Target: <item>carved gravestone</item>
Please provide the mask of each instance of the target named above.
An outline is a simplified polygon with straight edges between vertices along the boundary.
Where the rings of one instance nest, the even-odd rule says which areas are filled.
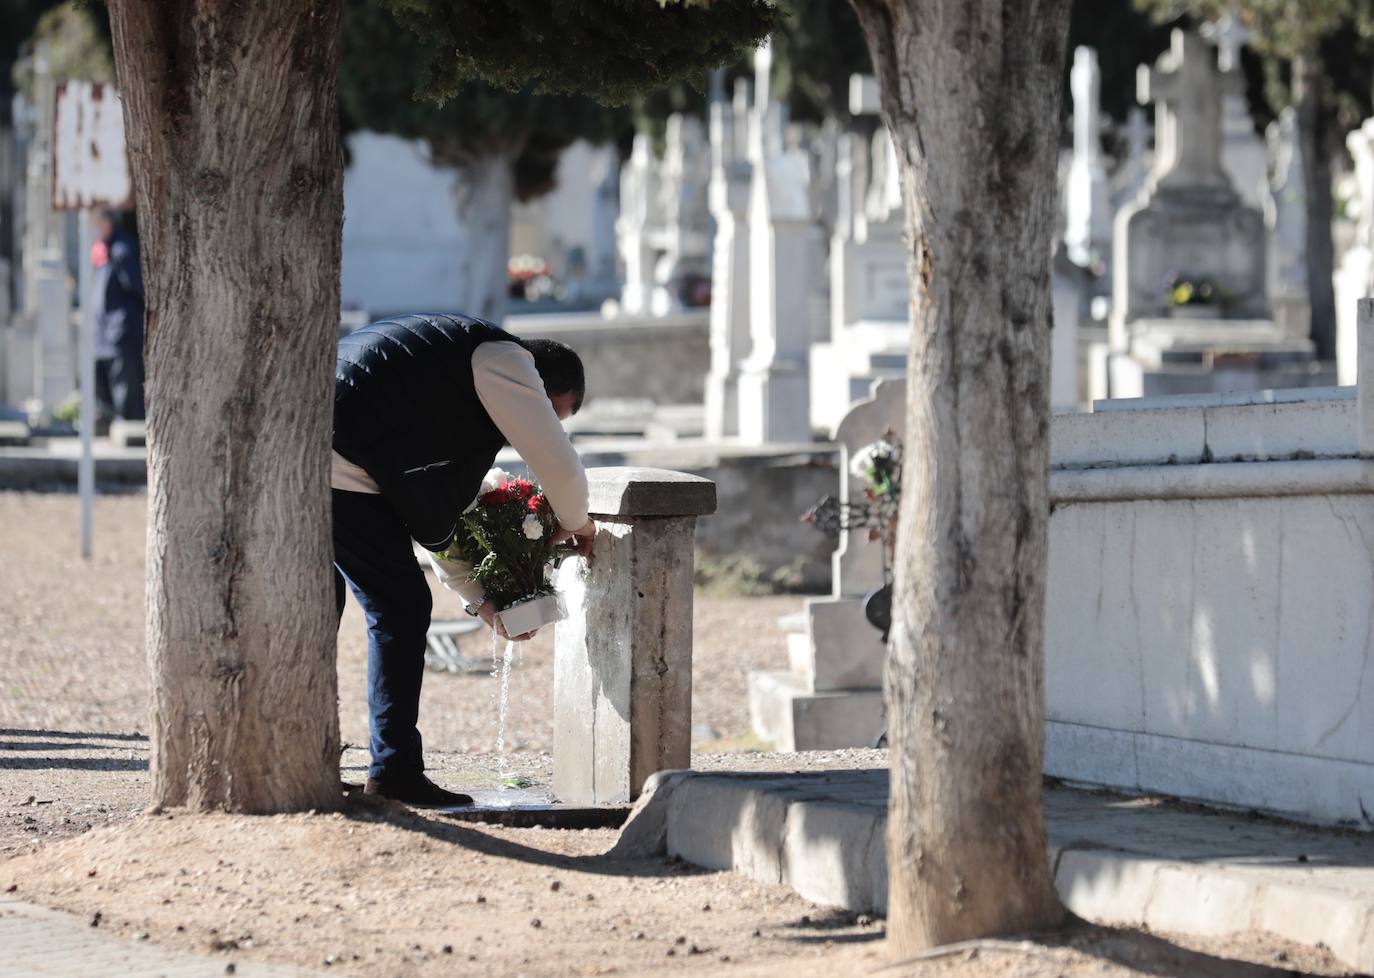
[[[834,556],[834,584],[831,596],[807,600],[800,616],[789,621],[788,648],[789,670],[750,673],[750,714],[756,735],[781,750],[813,750],[872,746],[884,728],[881,687],[885,648],[880,635],[864,616],[865,597],[883,584],[881,545],[869,541],[866,529],[841,533]],[[834,432],[839,451],[841,503],[861,500],[866,482],[849,471],[852,456],[890,431],[900,438],[905,428],[906,380],[877,381],[869,398],[853,406]]]
[[[1173,316],[1166,285],[1171,272],[1212,280],[1229,299],[1225,319],[1267,320],[1265,227],[1262,212],[1243,203],[1221,161],[1222,97],[1243,87],[1243,79],[1235,70],[1217,71],[1212,50],[1195,35],[1175,30],[1170,48],[1153,67],[1140,66],[1139,101],[1156,103],[1156,152],[1144,199],[1119,213],[1115,227],[1114,325],[1122,330],[1136,320]]]

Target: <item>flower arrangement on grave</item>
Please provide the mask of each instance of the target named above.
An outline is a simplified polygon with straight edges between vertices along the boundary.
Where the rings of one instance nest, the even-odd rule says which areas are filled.
[[[803,522],[832,537],[844,532],[867,529],[870,542],[881,542],[883,585],[867,597],[864,611],[872,625],[882,632],[885,641],[890,626],[891,590],[891,566],[895,543],[895,532],[901,500],[903,458],[901,442],[889,428],[880,439],[856,451],[850,461],[850,475],[864,483],[862,498],[843,503],[831,496],[826,496],[802,517]]]
[[[1169,275],[1166,280],[1166,297],[1172,306],[1202,306],[1221,305],[1225,298],[1219,287],[1209,278],[1188,276],[1175,272]]]
[[[477,500],[461,517],[454,543],[437,558],[463,561],[471,566],[470,579],[481,585],[498,609],[498,616],[509,635],[521,635],[566,617],[566,610],[550,579],[552,570],[564,555],[553,541],[559,528],[550,501],[531,480],[511,478],[499,469],[490,473]]]
[[[829,535],[866,528],[870,540],[890,539],[896,520],[900,502],[902,474],[902,448],[894,433],[889,429],[880,439],[856,451],[850,463],[850,474],[864,483],[862,498],[841,504],[835,497],[826,496],[802,517],[804,522]]]

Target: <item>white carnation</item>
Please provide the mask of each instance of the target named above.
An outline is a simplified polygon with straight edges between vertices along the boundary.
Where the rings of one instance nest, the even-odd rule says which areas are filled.
[[[540,517],[534,514],[529,514],[524,519],[522,525],[522,529],[526,538],[530,540],[540,540],[544,535],[544,527],[543,522]]]
[[[872,478],[872,473],[879,461],[885,461],[892,458],[895,453],[895,448],[892,443],[883,438],[866,446],[855,453],[850,465],[850,472],[853,477],[867,480]]]
[[[514,476],[499,467],[492,467],[484,478],[481,487],[479,495],[489,492],[512,480]]]
[[[492,467],[484,478],[478,493],[479,497],[512,480],[512,476],[504,470],[498,467]],[[474,498],[464,511],[465,514],[476,508],[478,498]]]

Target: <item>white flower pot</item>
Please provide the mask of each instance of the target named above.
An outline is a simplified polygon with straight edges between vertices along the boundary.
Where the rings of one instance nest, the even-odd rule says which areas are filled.
[[[513,636],[525,634],[567,618],[568,613],[561,593],[553,593],[530,598],[516,603],[498,613],[498,617],[507,634]]]

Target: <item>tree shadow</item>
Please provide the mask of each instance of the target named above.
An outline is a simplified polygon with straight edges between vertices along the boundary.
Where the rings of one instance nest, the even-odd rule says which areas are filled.
[[[0,741],[0,751],[27,752],[88,750],[97,751],[117,749],[126,750],[147,749],[140,747],[125,747],[113,748],[109,745],[80,740],[56,741],[29,740],[19,741]]]
[[[106,757],[84,758],[40,756],[27,756],[25,757],[0,757],[0,770],[53,770],[60,769],[111,772],[146,771],[150,765],[146,758],[110,758]]]
[[[401,829],[420,833],[436,841],[489,856],[514,860],[534,865],[602,875],[629,877],[683,877],[713,874],[717,871],[697,867],[676,858],[651,857],[640,859],[611,858],[608,854],[571,856],[550,852],[470,827],[465,823],[444,820],[410,808],[398,803],[363,795],[359,792],[349,792],[345,798],[343,814],[349,818],[367,822],[384,822]]]
[[[37,728],[0,728],[0,737],[28,737],[58,738],[68,740],[128,741],[148,742],[148,735],[139,732],[127,733],[114,733],[91,731],[67,731]]]
[[[1081,945],[1076,948],[1086,954],[1152,975],[1165,976],[1188,976],[1192,978],[1289,978],[1307,973],[1294,969],[1280,968],[1222,957],[1176,944],[1162,937],[1133,930],[1096,925],[1076,919],[1065,931],[1066,944],[1079,938]]]

